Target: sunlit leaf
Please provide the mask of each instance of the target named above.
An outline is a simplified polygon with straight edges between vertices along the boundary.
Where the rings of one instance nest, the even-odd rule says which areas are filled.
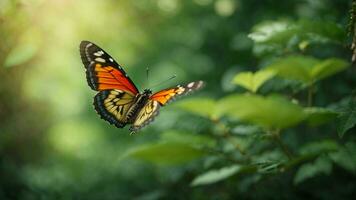
[[[350,65],[345,61],[340,59],[332,58],[323,61],[315,65],[311,71],[311,77],[315,80],[317,80],[325,78],[343,70]]]
[[[323,108],[311,107],[309,108],[305,108],[305,110],[307,117],[306,119],[308,124],[312,126],[316,126],[327,122],[331,120],[336,118],[338,114],[339,113],[332,110]]]
[[[185,163],[201,157],[207,154],[203,150],[193,147],[189,144],[176,142],[161,142],[159,143],[149,144],[142,146],[136,147],[130,150],[126,155],[127,156],[134,158],[151,162],[158,164],[176,164]]]
[[[6,58],[4,66],[9,67],[19,65],[24,63],[28,61],[35,55],[37,51],[37,47],[33,44],[29,43],[25,43],[20,44],[10,51],[9,55]]]
[[[234,83],[243,87],[255,93],[259,88],[261,86],[268,80],[272,78],[275,74],[275,72],[271,70],[260,70],[255,73],[249,72],[242,72],[236,75],[233,80]]]
[[[268,68],[271,69],[275,70],[278,75],[287,79],[297,80],[305,83],[309,83],[313,80],[312,79],[310,72],[313,66],[317,64],[318,60],[314,58],[305,56],[290,56],[288,57],[282,58],[269,65]]]
[[[266,21],[268,22],[263,22],[257,25],[253,28],[253,32],[249,34],[249,36],[253,41],[258,42],[267,42],[274,39],[275,38],[279,38],[275,35],[285,32],[291,25],[288,21]],[[288,34],[288,38],[290,37]]]
[[[283,97],[275,95],[264,97],[256,95],[232,95],[221,99],[218,103],[218,115],[225,115],[248,122],[260,125],[269,128],[284,128],[295,125],[301,121],[305,118],[305,114],[300,106],[292,103]]]
[[[192,99],[188,99],[180,102],[174,105],[182,109],[187,111],[201,116],[210,118],[210,117],[214,116],[215,113],[216,101],[212,99],[206,98],[194,98]]]
[[[191,186],[205,185],[214,183],[228,178],[237,173],[241,168],[241,166],[239,165],[233,165],[231,166],[225,167],[220,169],[212,170],[211,170],[200,175],[195,178],[194,179],[191,184]]]
[[[284,78],[288,79],[301,81],[305,84],[311,84],[316,81],[325,78],[343,70],[348,67],[348,63],[340,59],[332,58],[320,61],[320,60],[311,57],[303,56],[288,56],[290,57],[281,58],[277,60],[268,66],[267,67],[268,69],[275,70],[278,75]]]
[[[294,184],[298,184],[306,180],[314,177],[318,175],[324,174],[329,175],[332,169],[332,164],[329,158],[322,156],[324,157],[319,157],[316,161],[312,163],[308,163],[301,166],[298,170],[294,178]]]

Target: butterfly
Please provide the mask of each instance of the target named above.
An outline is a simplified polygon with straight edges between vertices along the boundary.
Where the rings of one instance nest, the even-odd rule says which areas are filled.
[[[80,44],[80,52],[81,58],[86,70],[86,76],[88,85],[94,90],[99,92],[95,95],[93,105],[100,117],[116,127],[121,128],[128,124],[131,124],[130,130],[133,134],[153,121],[155,117],[159,114],[160,107],[164,106],[176,99],[176,97],[182,96],[202,88],[204,85],[204,81],[197,81],[191,82],[183,86],[179,85],[175,87],[164,89],[153,94],[150,89],[145,89],[141,94],[140,92],[121,66],[107,53],[102,49],[93,43],[88,41],[82,41]]]

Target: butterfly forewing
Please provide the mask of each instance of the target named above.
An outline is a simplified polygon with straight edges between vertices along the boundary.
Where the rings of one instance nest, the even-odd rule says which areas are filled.
[[[158,92],[154,94],[149,98],[156,101],[157,101],[163,106],[173,101],[178,97],[189,94],[190,93],[200,89],[204,86],[204,82],[202,81],[194,81],[196,82],[191,82],[183,86],[178,85],[177,87],[165,89]]]
[[[129,91],[134,94],[138,94],[138,89],[127,75],[120,65],[107,53],[99,47],[93,43],[86,41],[82,41],[80,45],[80,52],[83,63],[86,69],[86,73],[88,85],[94,90],[102,91],[103,90],[114,89],[118,89],[126,91]]]

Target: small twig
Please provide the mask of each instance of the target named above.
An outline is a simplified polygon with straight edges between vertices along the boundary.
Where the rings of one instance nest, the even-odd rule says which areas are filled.
[[[280,134],[280,130],[276,130],[276,131],[271,132],[274,140],[284,153],[288,158],[290,161],[293,157],[293,155],[292,154],[286,145],[285,145],[281,139]]]
[[[312,106],[313,100],[313,91],[314,89],[313,84],[311,84],[308,89],[308,95],[307,106],[310,107]]]

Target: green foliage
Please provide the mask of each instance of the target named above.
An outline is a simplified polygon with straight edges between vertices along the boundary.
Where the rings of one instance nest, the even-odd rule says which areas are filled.
[[[256,54],[263,55],[269,53],[280,53],[292,50],[298,48],[301,50],[305,50],[310,44],[319,43],[325,43],[329,42],[340,43],[344,41],[346,33],[344,29],[338,25],[332,22],[328,21],[322,21],[302,20],[296,21],[281,20],[279,21],[271,21],[263,22],[254,26],[253,31],[249,36],[255,43],[255,48],[254,50]]]
[[[330,153],[330,157],[335,163],[336,164],[342,167],[350,172],[354,174],[356,173],[356,144],[353,142],[348,142],[336,152]]]
[[[332,58],[320,61],[318,59],[306,56],[290,56],[283,58],[279,59],[271,64],[266,68],[270,69],[275,70],[278,75],[284,78],[288,79],[301,81],[305,84],[309,85],[314,83],[314,82],[325,78],[343,70],[348,66],[348,63],[340,59]]]
[[[180,164],[188,162],[206,155],[204,151],[197,148],[195,148],[190,145],[186,143],[174,142],[158,142],[160,143],[148,144],[136,147],[132,149],[128,152],[126,156],[159,164]]]
[[[337,131],[340,138],[342,138],[346,132],[350,129],[355,126],[356,122],[356,99],[354,94],[353,94],[348,105],[338,117],[338,126]]]
[[[135,147],[129,150],[124,156],[147,161],[158,164],[167,164],[169,165],[185,163],[201,157],[207,154],[206,148],[214,148],[216,144],[215,140],[207,136],[175,131],[171,131],[162,134],[159,141],[154,143],[149,143],[145,145],[141,146]]]
[[[329,175],[331,172],[332,168],[332,164],[331,160],[326,157],[319,157],[314,163],[310,163],[302,165],[298,170],[294,178],[294,184],[298,184],[306,180],[321,174],[324,174]]]
[[[203,135],[194,134],[190,133],[181,132],[173,131],[169,131],[171,132],[166,132],[161,135],[160,139],[161,141],[170,142],[177,142],[186,144],[196,148],[212,148],[216,146],[216,141],[210,137]]]
[[[213,118],[215,115],[215,109],[216,101],[212,99],[208,98],[193,98],[191,99],[185,100],[180,102],[176,104],[176,106],[188,112],[194,113],[194,114],[209,118]]]
[[[235,174],[238,173],[241,168],[241,166],[237,165],[233,165],[231,166],[223,167],[223,168],[215,170],[211,170],[202,174],[198,176],[192,181],[191,185],[194,186],[205,185],[214,183],[226,179]]]
[[[318,154],[335,151],[341,147],[333,140],[319,140],[321,141],[317,141],[309,143],[308,143],[300,148],[300,154],[312,154],[316,153]]]
[[[306,119],[309,125],[313,126],[317,126],[328,122],[336,118],[338,114],[338,112],[328,109],[324,108],[312,107],[307,107],[309,108],[305,108],[306,116],[307,114],[307,119]]]
[[[274,71],[268,70],[261,70],[254,73],[250,72],[242,72],[238,74],[234,77],[233,82],[234,83],[241,86],[250,91],[254,93],[256,93],[259,88],[268,80],[272,78],[275,74]]]
[[[289,127],[297,124],[305,118],[305,114],[300,106],[292,103],[285,98],[281,96],[277,95],[273,95],[266,97],[255,95],[232,95],[221,99],[218,103],[218,107],[217,109],[220,116],[227,115],[236,119],[242,120],[248,122],[257,124],[269,129],[281,129]]]

